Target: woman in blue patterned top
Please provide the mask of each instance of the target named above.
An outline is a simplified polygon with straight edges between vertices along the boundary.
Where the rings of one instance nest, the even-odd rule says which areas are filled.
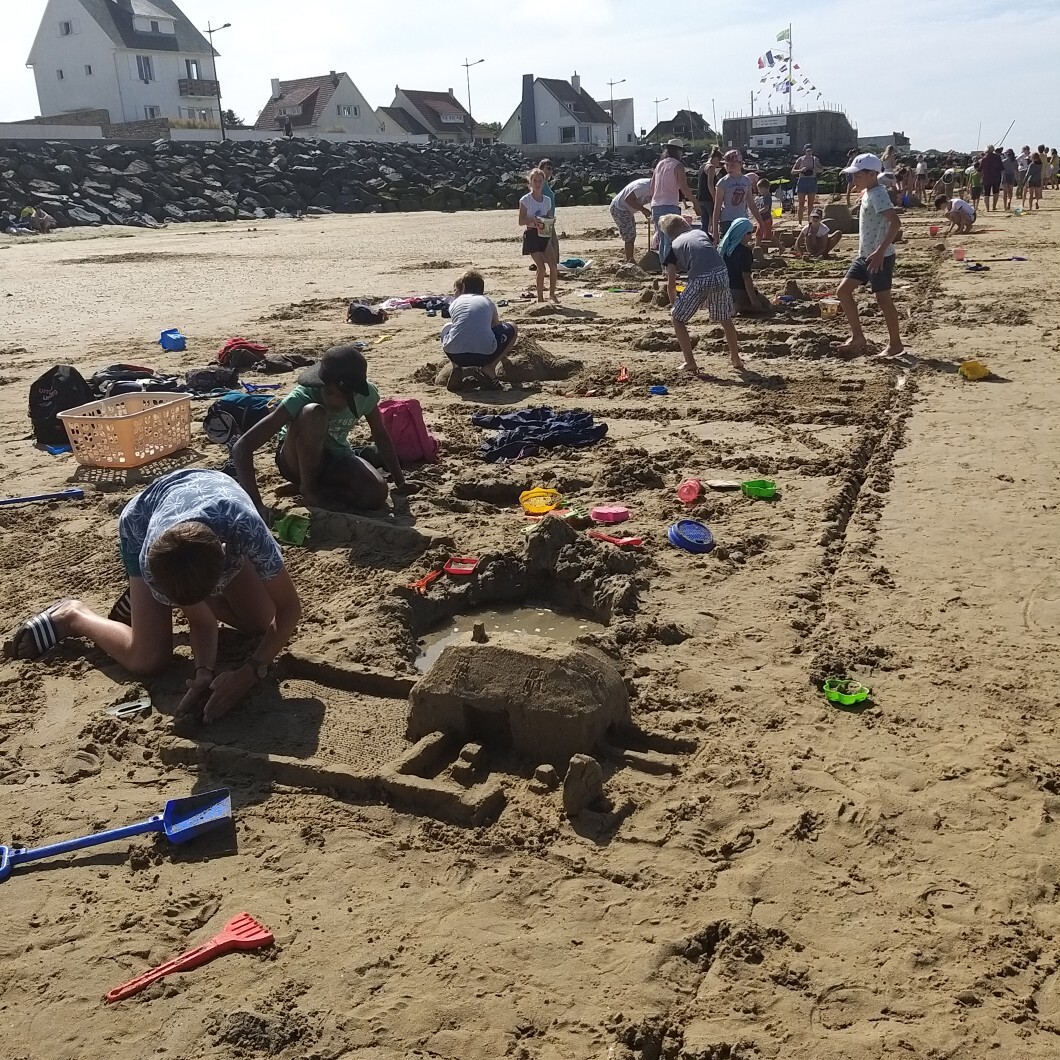
[[[105,619],[79,600],[65,599],[19,626],[7,646],[7,653],[18,658],[38,658],[67,636],[85,637],[136,676],[150,676],[166,668],[173,656],[172,610],[179,607],[189,623],[194,670],[177,715],[201,714],[206,722],[222,716],[265,677],[270,663],[288,642],[300,619],[301,605],[278,546],[244,490],[225,473],[195,469],[178,471],[159,479],[128,503],[119,520],[119,550],[129,581],[128,625],[115,615]],[[219,622],[262,638],[255,651],[237,669],[216,673]]]

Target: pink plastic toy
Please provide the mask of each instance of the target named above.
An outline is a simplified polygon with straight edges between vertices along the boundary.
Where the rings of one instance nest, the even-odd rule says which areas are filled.
[[[590,514],[594,522],[608,524],[617,524],[628,520],[630,516],[629,508],[619,505],[600,505],[592,509]]]

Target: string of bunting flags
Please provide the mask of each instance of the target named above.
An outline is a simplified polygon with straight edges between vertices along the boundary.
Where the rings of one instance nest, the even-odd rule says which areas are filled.
[[[823,94],[802,70],[799,64],[792,61],[791,46],[791,31],[790,27],[777,34],[777,43],[786,42],[788,47],[785,51],[778,49],[768,51],[757,59],[758,69],[766,72],[760,77],[760,87],[754,95],[756,103],[765,93],[768,97],[777,94],[791,98],[792,94],[816,94],[816,99],[820,100]]]

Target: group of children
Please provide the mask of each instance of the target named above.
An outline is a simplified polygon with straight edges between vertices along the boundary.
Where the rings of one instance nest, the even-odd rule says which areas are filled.
[[[302,373],[296,386],[268,415],[240,437],[231,450],[235,477],[221,470],[185,469],[161,477],[126,505],[118,522],[118,545],[128,585],[106,618],[76,598],[61,600],[19,625],[4,647],[9,657],[37,659],[67,637],[84,637],[137,677],[152,676],[167,667],[173,658],[173,612],[178,609],[188,622],[192,670],[176,715],[213,722],[242,700],[267,676],[271,663],[291,638],[301,616],[300,598],[270,528],[272,513],[262,502],[254,466],[254,452],[271,443],[277,469],[292,491],[314,506],[378,510],[391,494],[413,493],[417,486],[407,482],[378,406],[379,390],[369,380],[366,360],[354,344],[330,348],[317,364]],[[240,666],[219,669],[218,626],[222,623],[259,640]],[[374,446],[357,452],[350,445],[349,432],[362,419],[368,424]],[[387,485],[376,464],[390,472]]]
[[[687,325],[698,310],[705,307],[711,321],[722,326],[733,368],[743,370],[733,315],[771,311],[767,300],[755,289],[751,274],[753,242],[760,244],[772,238],[772,197],[769,182],[745,171],[740,152],[713,150],[701,170],[697,196],[691,195],[682,161],[683,143],[671,140],[651,177],[632,181],[613,198],[610,209],[622,239],[626,261],[633,261],[637,214],[653,219],[658,229],[659,261],[666,274],[672,321],[687,371],[699,375]],[[851,338],[839,348],[844,353],[863,352],[868,348],[853,295],[860,286],[868,286],[875,295],[888,328],[888,343],[880,356],[897,358],[903,351],[898,315],[891,296],[895,243],[902,226],[888,188],[881,181],[885,162],[874,154],[856,155],[844,170],[851,192],[861,192],[858,252],[837,292],[851,329]],[[806,210],[809,218],[797,237],[795,252],[809,257],[830,255],[839,245],[843,234],[830,232],[816,203],[821,165],[809,143],[794,166],[799,225]],[[690,201],[701,223],[694,228],[681,214],[681,201]],[[683,291],[676,289],[679,271],[687,275]]]

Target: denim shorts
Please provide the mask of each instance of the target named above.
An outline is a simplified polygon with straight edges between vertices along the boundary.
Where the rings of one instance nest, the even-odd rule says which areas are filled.
[[[893,274],[896,254],[886,255],[883,261],[883,265],[879,272],[870,273],[868,259],[864,257],[858,257],[853,260],[846,274],[846,279],[854,280],[864,285],[868,285],[873,293],[889,292],[892,288]]]

